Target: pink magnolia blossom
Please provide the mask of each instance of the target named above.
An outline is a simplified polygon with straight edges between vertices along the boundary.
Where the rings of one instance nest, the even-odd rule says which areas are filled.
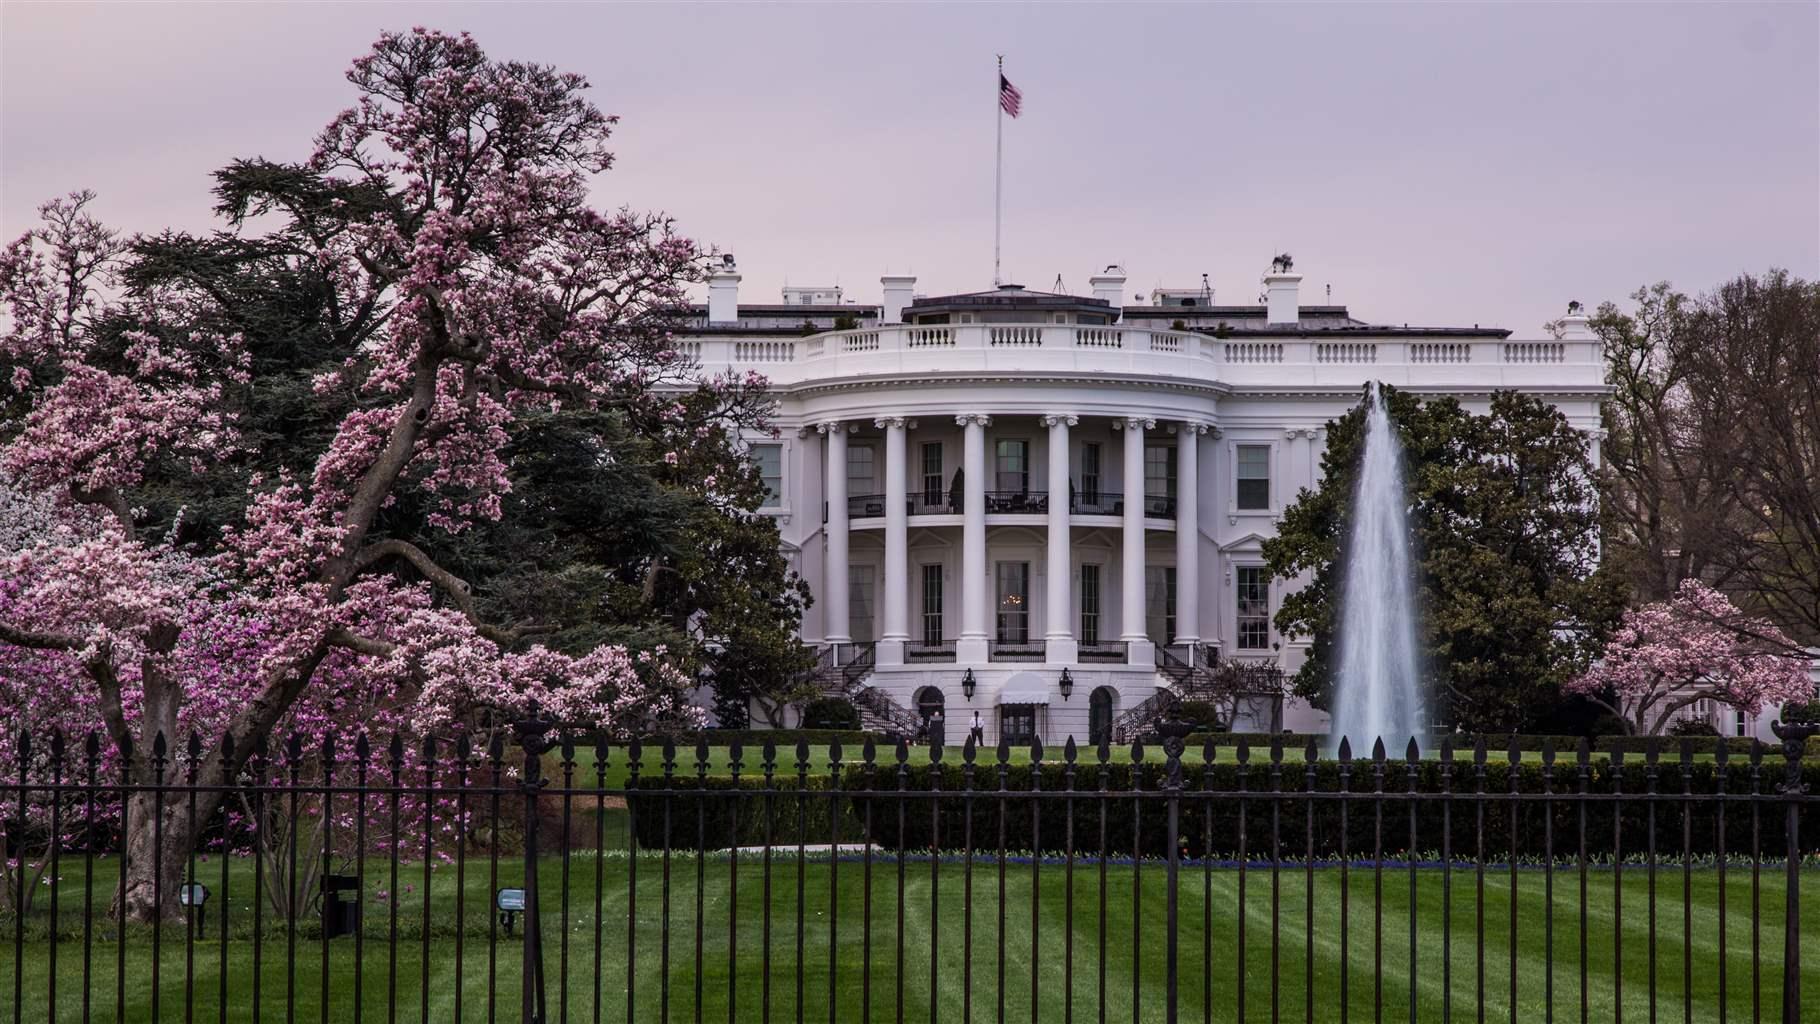
[[[1623,717],[1635,733],[1658,735],[1678,712],[1699,700],[1709,700],[1755,715],[1767,704],[1812,700],[1815,691],[1808,660],[1782,632],[1769,622],[1744,615],[1728,598],[1697,580],[1684,580],[1672,599],[1628,611],[1595,666],[1567,685],[1568,692],[1589,695]]]

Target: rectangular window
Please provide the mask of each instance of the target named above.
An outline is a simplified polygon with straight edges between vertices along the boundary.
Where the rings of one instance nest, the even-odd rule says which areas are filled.
[[[1096,564],[1082,564],[1081,569],[1079,604],[1080,611],[1079,642],[1082,646],[1092,647],[1099,645],[1100,631],[1100,566]]]
[[[761,478],[765,492],[764,507],[778,507],[782,505],[782,444],[758,444],[751,447],[752,460]]]
[[[1078,501],[1085,505],[1099,505],[1101,498],[1101,466],[1101,445],[1097,443],[1088,443],[1082,445],[1081,456],[1081,486]]]
[[[1243,566],[1237,568],[1236,604],[1237,612],[1237,648],[1243,650],[1268,650],[1270,645],[1269,607],[1269,581],[1267,570],[1261,566]]]
[[[939,647],[943,642],[943,566],[939,564],[927,564],[922,567],[922,634],[924,646]]]
[[[999,562],[996,567],[997,587],[997,640],[1006,644],[1024,644],[1028,642],[1029,602],[1029,562]]]
[[[1266,445],[1237,445],[1235,504],[1236,508],[1246,510],[1266,510],[1270,508],[1270,481],[1269,477],[1270,447]]]
[[[875,471],[875,453],[873,447],[862,445],[849,446],[847,453],[848,475],[848,495],[856,497],[877,494]]]
[[[996,477],[995,490],[1015,494],[1027,493],[1029,480],[1028,440],[999,440],[996,447]]]
[[[1154,445],[1145,447],[1145,515],[1164,517],[1173,515],[1177,488],[1175,450],[1172,446]]]
[[[1176,632],[1175,610],[1176,606],[1176,569],[1172,566],[1147,566],[1145,572],[1146,592],[1145,596],[1147,634],[1153,643],[1163,646],[1173,643]]]
[[[939,442],[922,444],[922,499],[924,505],[932,507],[940,506],[943,502],[943,445]]]
[[[849,625],[854,643],[870,643],[876,639],[874,628],[875,568],[871,565],[854,564],[849,566]]]

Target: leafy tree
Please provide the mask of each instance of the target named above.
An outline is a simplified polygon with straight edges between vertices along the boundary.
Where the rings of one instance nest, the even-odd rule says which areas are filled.
[[[397,700],[398,719],[420,731],[456,727],[487,707],[519,712],[535,700],[558,716],[626,731],[690,714],[682,699],[689,667],[660,643],[644,646],[608,589],[585,614],[543,615],[559,585],[636,578],[670,619],[647,634],[679,634],[689,596],[654,525],[631,571],[603,533],[565,540],[532,521],[577,482],[563,472],[586,464],[590,488],[612,481],[619,463],[648,464],[650,503],[624,520],[649,524],[682,501],[681,475],[749,423],[762,401],[755,381],[706,381],[671,345],[668,329],[703,255],[661,216],[597,212],[586,201],[592,176],[608,168],[611,120],[583,98],[584,80],[540,65],[491,61],[471,39],[421,30],[384,36],[347,73],[360,99],[328,124],[303,164],[240,161],[217,174],[217,194],[231,230],[204,240],[174,234],[126,241],[88,215],[86,193],[44,207],[44,225],[0,252],[0,348],[12,422],[0,438],[0,471],[57,520],[0,557],[0,654],[90,718],[142,784],[151,780],[153,741],[195,729],[206,738],[197,781],[221,787],[280,723],[368,720],[349,702],[311,703],[350,685]],[[135,792],[122,910],[139,920],[174,915],[175,872],[222,798],[204,788],[194,816],[152,792]],[[735,514],[714,483],[701,484],[708,500]],[[159,906],[153,864],[166,871]],[[522,561],[550,554],[541,574]]]
[[[1420,609],[1418,640],[1426,657],[1432,699],[1446,722],[1475,732],[1522,731],[1549,711],[1616,617],[1622,600],[1616,582],[1597,570],[1597,516],[1586,440],[1557,410],[1537,399],[1512,392],[1496,392],[1485,415],[1470,413],[1451,397],[1422,401],[1388,386],[1381,391],[1404,450]],[[1328,424],[1322,483],[1285,510],[1278,534],[1263,546],[1274,577],[1306,583],[1285,598],[1275,620],[1282,634],[1311,637],[1310,655],[1294,679],[1295,691],[1323,709],[1329,702],[1347,550],[1347,523],[1366,434],[1363,406]]]
[[[1753,715],[1767,703],[1806,703],[1816,696],[1806,657],[1791,653],[1793,644],[1773,624],[1743,614],[1723,595],[1697,580],[1683,580],[1673,599],[1628,611],[1595,665],[1569,684],[1569,691],[1587,695],[1623,717],[1631,734],[1658,735],[1687,706],[1706,699]]]

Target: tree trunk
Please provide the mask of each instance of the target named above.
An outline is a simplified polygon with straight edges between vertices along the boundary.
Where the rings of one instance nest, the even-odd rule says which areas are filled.
[[[126,862],[122,870],[122,884],[114,910],[117,917],[123,904],[127,919],[139,923],[182,921],[185,913],[178,901],[178,891],[185,878],[187,861],[195,847],[203,824],[211,818],[221,799],[218,793],[197,793],[194,820],[190,817],[188,793],[172,791],[162,793],[136,792],[126,800],[129,829],[126,841]]]

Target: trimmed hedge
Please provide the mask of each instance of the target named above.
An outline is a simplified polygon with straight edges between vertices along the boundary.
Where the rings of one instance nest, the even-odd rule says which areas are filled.
[[[1507,793],[1544,793],[1546,772],[1541,764],[1488,763],[1481,768],[1466,757],[1451,765],[1451,792],[1472,795],[1482,782],[1489,801],[1417,801],[1416,840],[1410,844],[1408,792],[1442,793],[1442,762],[1425,760],[1412,764],[1398,759],[1382,761],[1383,802],[1371,798],[1379,783],[1379,762],[1352,763],[1345,790],[1362,798],[1301,800],[1311,770],[1316,794],[1340,792],[1341,765],[1331,760],[1273,766],[1266,760],[1184,766],[1180,832],[1189,856],[1238,857],[1242,835],[1247,857],[1269,856],[1273,800],[1199,796],[1198,791],[1285,791],[1275,823],[1283,857],[1335,858],[1343,848],[1352,856],[1370,856],[1380,808],[1385,856],[1435,856],[1449,840],[1455,857],[1473,855],[1480,841],[1477,809],[1483,806],[1483,842],[1488,858],[1543,858],[1548,808],[1540,801],[1508,802]],[[846,767],[839,788],[873,795],[833,796],[825,773],[810,775],[800,797],[796,775],[778,775],[772,841],[778,844],[859,840],[870,809],[870,840],[887,849],[960,849],[970,820],[975,849],[995,847],[1002,822],[1008,849],[1061,852],[1069,843],[1067,800],[1023,798],[1034,785],[1046,792],[1068,789],[1068,765],[1002,765],[990,758],[967,770],[957,763],[906,766],[904,790],[943,790],[944,799],[898,801],[899,769],[895,764]],[[1725,802],[1724,850],[1735,853],[1751,850],[1753,804],[1759,808],[1763,856],[1783,856],[1782,802],[1774,795],[1785,768],[1776,756],[1754,768],[1746,758],[1692,764],[1591,761],[1585,774],[1588,793],[1639,795],[1656,786],[1656,846],[1665,858],[1680,856],[1684,812],[1696,857],[1718,852],[1719,803],[1675,800],[1685,789],[1696,795],[1724,791],[1740,798]],[[763,844],[766,800],[752,798],[763,780],[679,779],[644,778],[632,801],[640,845],[690,849]],[[1101,764],[1091,754],[1072,767],[1075,851],[1096,854],[1103,813],[1109,853],[1153,857],[1166,855],[1167,813],[1161,757],[1136,764]],[[1647,848],[1650,800],[1584,803],[1589,848],[1596,857],[1612,855],[1615,811],[1622,853],[1633,854]],[[1552,805],[1555,857],[1577,851],[1580,804],[1561,800]],[[1580,788],[1579,766],[1571,757],[1553,766],[1554,792],[1574,795]],[[1820,828],[1804,829],[1803,850],[1820,853]],[[1820,764],[1808,762],[1803,774],[1811,790],[1820,792]],[[1750,801],[1753,773],[1767,801]],[[1450,830],[1442,820],[1447,806],[1453,806]],[[1098,799],[1102,786],[1120,796]],[[1129,796],[1134,780],[1144,795]]]
[[[678,751],[693,751],[703,740],[712,748],[727,748],[738,742],[746,752],[757,752],[767,742],[774,743],[780,754],[794,749],[799,742],[818,747],[837,743],[856,750],[869,737],[882,747],[887,743],[881,735],[860,730],[836,729],[707,729],[669,737],[657,736],[643,738],[639,741],[647,751],[661,750],[666,741],[674,742]]]
[[[1629,754],[1646,754],[1653,741],[1663,761],[1678,758],[1683,740],[1690,741],[1693,755],[1714,755],[1722,742],[1729,757],[1746,758],[1753,746],[1762,745],[1767,752],[1776,746],[1748,738],[1705,736],[1660,736],[1656,737],[1609,735],[1590,738],[1592,752],[1608,754],[1619,750]],[[1280,738],[1286,751],[1303,751],[1311,738],[1325,757],[1329,736],[1325,734],[1291,733],[1191,733],[1186,739],[1189,750],[1198,750],[1209,744],[1217,748],[1237,747],[1242,741],[1256,754],[1270,749],[1273,741]],[[1495,754],[1508,753],[1514,738],[1518,752],[1539,753],[1551,739],[1558,758],[1565,761],[1574,759],[1583,737],[1567,735],[1511,734],[1483,734],[1487,750]],[[1458,759],[1469,759],[1479,737],[1472,734],[1452,734],[1451,738]],[[1431,756],[1439,749],[1440,739],[1422,742],[1421,753]],[[1400,756],[1405,753],[1406,739],[1402,743],[1386,749],[1389,756]],[[1371,749],[1353,749],[1354,760],[1369,760]]]

